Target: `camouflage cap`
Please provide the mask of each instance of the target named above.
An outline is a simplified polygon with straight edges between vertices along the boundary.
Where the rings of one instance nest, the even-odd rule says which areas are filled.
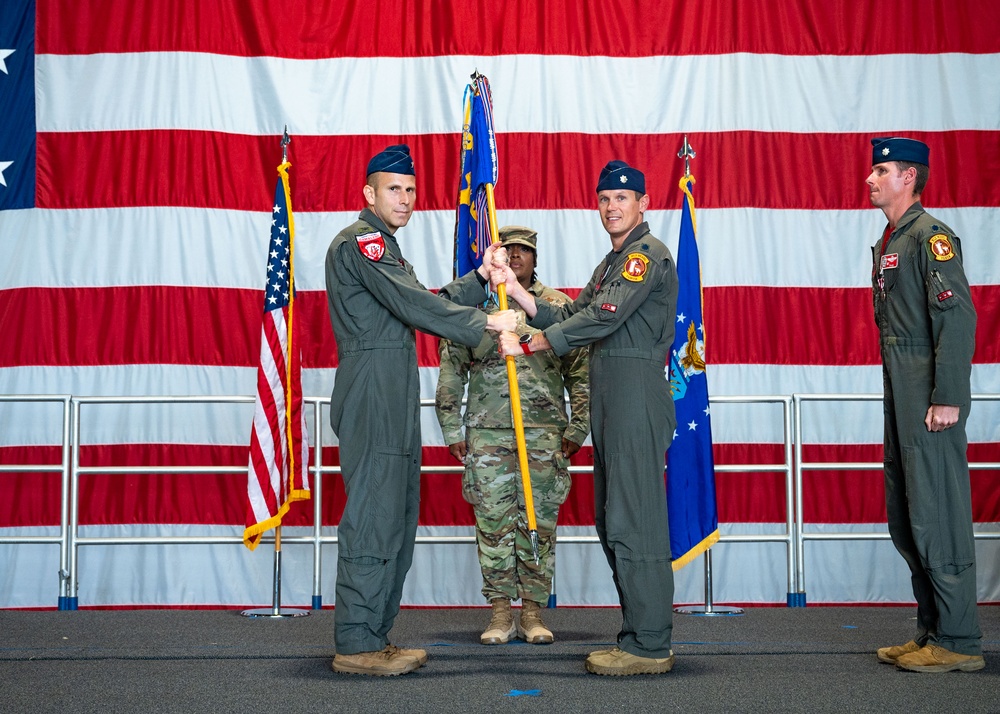
[[[526,246],[537,251],[537,231],[523,226],[515,226],[511,225],[502,227],[499,230],[500,243],[504,246],[515,244]]]

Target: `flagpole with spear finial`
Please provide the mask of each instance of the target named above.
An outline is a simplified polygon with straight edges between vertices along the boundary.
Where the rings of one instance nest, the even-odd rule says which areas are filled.
[[[520,473],[524,494],[527,522],[534,561],[539,564],[539,541],[527,453],[520,396],[514,356],[506,356],[505,360],[510,393],[512,417],[519,460]],[[487,198],[488,214],[488,223],[492,244],[499,243],[493,183],[489,182],[485,184]],[[499,309],[508,310],[506,286],[500,283],[497,287]],[[479,81],[487,79],[477,69],[471,76],[473,94],[479,96]]]
[[[307,610],[281,607],[281,522],[275,526],[275,540],[272,597],[272,606],[268,608],[255,608],[242,611],[241,615],[253,618],[267,617],[272,618],[297,617],[310,615]],[[285,124],[281,141],[282,161],[277,171],[287,179],[287,170],[290,165],[287,159],[287,148],[291,140]],[[285,419],[290,460],[289,467],[291,473],[295,473],[295,454],[292,448],[292,418],[289,410]],[[289,308],[289,316],[288,333],[292,334],[293,311]],[[290,354],[285,356],[286,369],[291,370],[292,359]],[[290,300],[294,300],[294,285],[290,284]],[[294,259],[293,246],[289,243],[290,260]],[[291,409],[290,399],[286,399],[286,411]],[[289,350],[293,348],[293,341],[288,339]],[[295,230],[290,226],[290,242]],[[285,384],[292,383],[289,377]],[[291,212],[289,208],[289,221]]]

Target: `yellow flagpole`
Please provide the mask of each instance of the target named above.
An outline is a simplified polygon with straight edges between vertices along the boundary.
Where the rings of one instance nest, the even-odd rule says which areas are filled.
[[[525,500],[525,507],[534,560],[538,563],[539,559],[537,526],[525,439],[521,403],[514,356],[507,355],[505,359],[510,394],[512,415],[519,460],[519,465]],[[491,242],[495,244],[499,242],[493,184],[486,184]],[[508,310],[508,304],[505,285],[501,284],[497,286],[499,309]]]

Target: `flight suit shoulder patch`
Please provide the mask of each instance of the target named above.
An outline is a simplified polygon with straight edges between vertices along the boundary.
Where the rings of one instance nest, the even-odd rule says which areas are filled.
[[[622,277],[632,282],[641,282],[645,277],[650,259],[642,253],[636,252],[628,254],[622,272]]]
[[[357,235],[356,240],[359,250],[363,256],[375,262],[379,261],[385,253],[385,242],[382,234],[378,231],[375,231]]]
[[[928,248],[931,255],[936,261],[942,262],[951,260],[956,255],[949,235],[942,233],[938,233],[931,236],[928,240]]]

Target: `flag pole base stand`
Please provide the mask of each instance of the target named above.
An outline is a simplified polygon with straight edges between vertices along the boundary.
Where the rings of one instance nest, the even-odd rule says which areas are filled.
[[[307,610],[287,608],[280,608],[276,610],[273,608],[257,608],[242,611],[240,614],[245,617],[256,618],[282,618],[307,616],[311,613]]]
[[[740,616],[744,615],[744,610],[738,607],[722,606],[687,606],[674,608],[674,612],[680,614],[703,616]]]

